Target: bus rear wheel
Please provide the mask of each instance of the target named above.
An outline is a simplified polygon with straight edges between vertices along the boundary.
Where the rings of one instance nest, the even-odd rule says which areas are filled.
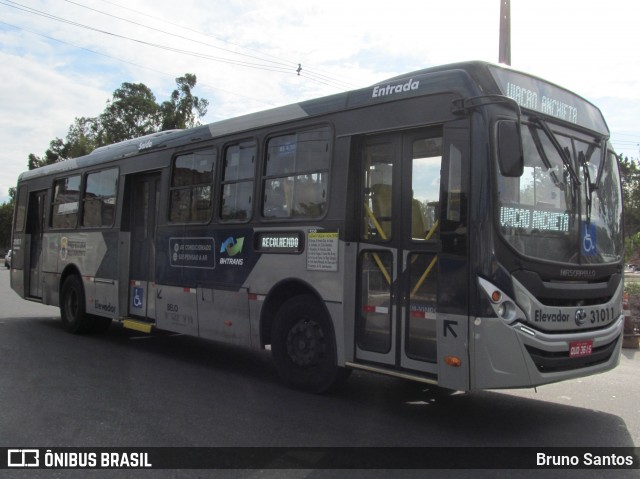
[[[289,386],[315,393],[324,393],[334,388],[347,378],[349,371],[337,366],[335,336],[329,319],[313,295],[302,295],[290,299],[281,306],[276,315],[272,331],[272,353],[277,371],[282,380]]]
[[[85,307],[85,298],[83,285],[77,275],[71,275],[65,279],[61,290],[60,305],[61,317],[64,328],[69,332],[76,334],[84,333],[87,328],[87,321]]]
[[[65,279],[61,291],[60,306],[62,322],[65,330],[74,334],[93,333],[101,333],[106,331],[109,327],[111,323],[111,318],[100,317],[87,314],[86,307],[84,289],[80,278],[76,275],[71,275]]]

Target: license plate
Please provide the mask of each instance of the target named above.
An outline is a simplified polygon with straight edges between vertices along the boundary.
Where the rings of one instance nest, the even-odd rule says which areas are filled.
[[[589,340],[587,341],[571,342],[569,349],[569,357],[574,358],[588,356],[592,354],[592,347],[593,341]]]

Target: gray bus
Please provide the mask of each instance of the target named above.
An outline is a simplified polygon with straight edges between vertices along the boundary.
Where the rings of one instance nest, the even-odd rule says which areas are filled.
[[[20,174],[13,234],[12,288],[23,298],[60,307],[62,323],[72,334],[105,331],[113,320],[138,331],[164,330],[257,349],[270,348],[278,372],[285,384],[315,392],[327,392],[355,368],[460,390],[530,387],[610,370],[618,364],[622,338],[623,245],[621,184],[616,156],[608,142],[610,132],[598,108],[567,90],[530,75],[485,62],[466,62],[409,73],[370,87],[179,131],[167,131],[96,149],[91,154]]]

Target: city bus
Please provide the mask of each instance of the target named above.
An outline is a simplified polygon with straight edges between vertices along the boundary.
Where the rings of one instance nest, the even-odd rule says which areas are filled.
[[[319,393],[332,389],[353,370],[363,370],[463,391],[493,388],[526,388],[607,371],[618,365],[622,342],[623,246],[621,184],[617,157],[608,141],[610,133],[599,109],[578,95],[542,79],[506,67],[483,62],[466,62],[412,72],[357,90],[241,116],[185,130],[166,131],[99,148],[88,155],[22,173],[18,178],[12,245],[11,286],[24,299],[60,307],[62,326],[71,333],[104,332],[114,321],[141,334],[161,330],[254,349],[270,349],[277,374],[289,386]]]

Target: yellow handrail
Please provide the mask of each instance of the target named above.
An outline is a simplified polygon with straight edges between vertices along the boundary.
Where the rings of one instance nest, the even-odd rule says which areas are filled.
[[[365,201],[364,205],[366,214],[370,218],[378,232],[383,240],[387,240],[388,239],[381,226],[377,219]],[[382,273],[386,280],[389,285],[391,285],[391,277],[385,266],[377,253],[373,252],[372,255],[378,267]]]
[[[385,233],[382,227],[373,213],[369,207],[366,203],[364,203],[365,209],[365,211],[373,223],[376,229],[384,241],[388,240],[388,238]]]
[[[411,296],[413,297],[420,288],[431,271],[435,265],[437,260],[437,256],[438,255],[434,256],[432,260],[419,280],[414,288],[411,292]]]
[[[429,232],[427,234],[425,238],[425,240],[429,240],[433,234],[434,234],[437,229],[439,224],[439,220],[436,220],[433,225]]]

